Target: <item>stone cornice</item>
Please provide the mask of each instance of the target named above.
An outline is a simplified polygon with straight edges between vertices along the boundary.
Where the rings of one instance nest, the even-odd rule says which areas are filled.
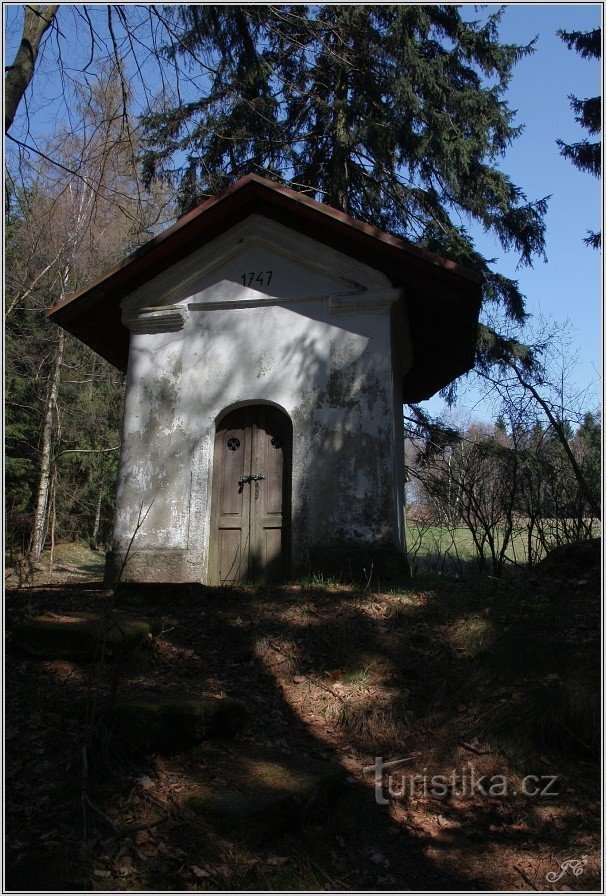
[[[187,312],[184,307],[177,305],[160,307],[144,308],[140,309],[136,316],[130,317],[123,316],[123,322],[131,332],[136,334],[143,333],[149,334],[167,332],[177,332],[184,328]]]
[[[269,297],[258,293],[258,298],[236,299],[227,298],[204,302],[194,302],[187,305],[188,310],[197,312],[204,311],[253,308],[275,306],[288,306],[311,302],[328,301],[329,313],[334,314],[357,312],[368,313],[379,313],[390,308],[404,294],[402,289],[361,290],[353,293],[341,293],[329,295],[319,295],[284,297]]]
[[[388,309],[403,296],[403,289],[382,289],[380,290],[365,291],[354,293],[333,295],[329,297],[329,309],[331,314],[358,312],[367,313],[379,313]]]

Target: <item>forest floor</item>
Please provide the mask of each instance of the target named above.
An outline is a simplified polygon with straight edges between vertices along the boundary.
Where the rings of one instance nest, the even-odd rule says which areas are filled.
[[[278,587],[135,589],[119,600],[113,612],[148,619],[154,635],[146,648],[108,677],[89,665],[27,657],[15,636],[15,624],[29,616],[107,610],[113,599],[99,581],[100,557],[84,552],[68,561],[59,550],[57,565],[74,567],[45,578],[44,565],[27,587],[7,587],[5,692],[6,698],[6,889],[179,890],[599,890],[600,579],[595,569],[583,574],[559,570],[504,580],[486,578],[467,581],[428,575],[391,590],[377,591],[318,580]],[[220,835],[187,812],[183,799],[193,763],[201,778],[211,776],[229,789],[234,749],[268,749],[277,755],[339,764],[347,775],[341,794],[321,817],[255,846]],[[205,742],[190,753],[167,757],[138,755],[110,748],[97,729],[83,725],[112,685],[126,694],[207,694],[240,698],[248,708],[248,725],[232,740]],[[364,771],[380,756],[386,761],[406,759],[393,775],[403,792],[377,802],[373,774]],[[83,745],[88,747],[86,793],[82,786]],[[438,795],[430,778],[444,775],[448,783]]]

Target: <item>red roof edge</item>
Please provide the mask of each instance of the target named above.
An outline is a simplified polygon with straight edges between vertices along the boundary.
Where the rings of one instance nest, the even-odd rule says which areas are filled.
[[[482,278],[478,273],[438,255],[418,248],[404,239],[387,233],[303,194],[251,173],[201,204],[101,276],[47,311],[46,315],[122,371],[126,370],[130,333],[122,322],[120,305],[122,298],[201,246],[211,241],[251,214],[260,214],[321,242],[386,274],[393,284],[405,287],[407,313],[413,350],[413,365],[404,378],[405,403],[424,400],[470,369],[474,363]]]
[[[103,289],[104,284],[120,274],[126,275],[129,267],[147,256],[178,239],[197,220],[223,204],[230,205],[237,198],[242,202],[254,194],[280,205],[296,203],[299,214],[310,214],[317,218],[320,214],[328,227],[335,223],[367,238],[375,239],[384,245],[403,252],[424,262],[478,284],[482,282],[482,277],[477,272],[429,251],[421,249],[404,239],[382,231],[371,225],[353,218],[345,213],[309,197],[302,193],[254,174],[248,174],[215,196],[208,199],[180,218],[170,227],[144,244],[104,274],[70,295],[45,312],[49,318],[77,299],[96,289]]]

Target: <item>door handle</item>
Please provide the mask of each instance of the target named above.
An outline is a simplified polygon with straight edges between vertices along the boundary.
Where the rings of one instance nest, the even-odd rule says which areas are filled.
[[[258,482],[267,478],[261,475],[253,474],[255,475],[251,475],[242,477],[238,480],[238,493],[242,493],[244,484],[255,482],[255,498],[258,498],[259,492]]]
[[[255,500],[257,500],[259,496],[259,481],[264,480],[266,477],[259,475],[254,475],[251,480],[255,482]]]

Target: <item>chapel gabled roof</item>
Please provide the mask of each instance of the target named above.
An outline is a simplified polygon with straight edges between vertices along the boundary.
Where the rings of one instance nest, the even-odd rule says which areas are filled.
[[[125,296],[175,263],[222,234],[252,214],[260,214],[323,243],[384,273],[397,286],[404,286],[413,355],[413,365],[404,378],[404,400],[408,403],[424,400],[469,370],[474,364],[478,318],[481,301],[481,275],[454,262],[416,247],[404,239],[391,235],[292,189],[252,174],[243,178],[181,218],[172,226],[145,244],[109,271],[46,312],[49,318],[82,341],[120,370],[126,371],[130,333],[122,322],[120,303]]]

